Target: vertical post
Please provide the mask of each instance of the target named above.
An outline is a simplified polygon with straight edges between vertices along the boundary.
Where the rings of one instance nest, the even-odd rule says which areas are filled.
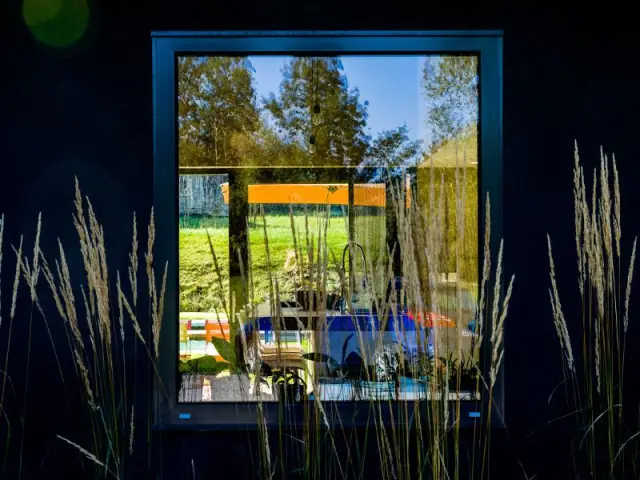
[[[248,183],[245,173],[242,169],[234,169],[229,171],[229,273],[230,277],[229,290],[230,297],[229,302],[230,309],[235,295],[236,312],[248,302],[248,293],[245,285],[248,268],[248,238],[247,223],[249,207],[248,202]],[[230,317],[229,322],[234,320]]]
[[[353,242],[355,242],[355,206],[355,169],[349,168],[347,169],[348,183],[348,233],[348,240],[349,278],[349,298],[352,299],[355,292],[355,282],[354,261]],[[347,305],[351,305],[350,300]]]
[[[396,201],[398,209],[403,208],[404,202],[404,182],[401,181],[399,185],[394,184],[395,180],[391,172],[386,172],[387,183],[385,181],[386,211],[385,217],[386,223],[386,235],[389,252],[393,252],[393,258],[388,259],[392,266],[393,276],[393,281],[402,275],[402,269],[399,236],[398,223],[396,207]],[[400,198],[394,198],[395,192],[398,192]],[[398,284],[394,286],[398,289]]]

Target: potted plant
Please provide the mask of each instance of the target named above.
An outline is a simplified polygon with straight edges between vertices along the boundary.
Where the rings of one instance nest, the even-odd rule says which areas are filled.
[[[439,380],[443,383],[447,378],[450,391],[472,392],[476,390],[478,385],[478,373],[477,362],[469,355],[463,355],[461,359],[454,358],[451,351],[447,357],[439,357],[439,364],[443,367],[438,370]]]
[[[285,369],[273,375],[272,380],[272,387],[274,394],[274,396],[283,402],[302,402],[307,396],[307,385],[297,369]]]

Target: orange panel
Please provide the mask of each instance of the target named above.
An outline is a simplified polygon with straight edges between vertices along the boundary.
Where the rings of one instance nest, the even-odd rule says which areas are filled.
[[[348,205],[348,184],[257,184],[249,186],[248,196],[249,204],[317,204]],[[371,206],[384,208],[386,204],[385,184],[359,184],[354,186],[354,206]],[[221,187],[225,204],[229,203],[229,188],[228,183],[223,183]]]
[[[384,184],[356,184],[354,187],[354,206],[372,206],[384,208],[386,205],[386,192]]]
[[[321,204],[344,205],[348,204],[348,184],[325,185],[317,184],[260,184],[249,186],[249,204]]]
[[[221,187],[224,203],[227,204],[229,203],[229,183],[223,183],[220,185]]]
[[[215,322],[208,322],[205,324],[206,336],[206,341],[211,343],[211,338],[214,337],[230,341],[230,329],[228,324],[219,325],[216,320]]]

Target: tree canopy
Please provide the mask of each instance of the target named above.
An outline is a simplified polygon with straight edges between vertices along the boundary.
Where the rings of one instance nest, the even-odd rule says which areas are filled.
[[[371,181],[375,181],[379,180],[383,170],[393,173],[415,162],[421,152],[421,142],[416,140],[411,140],[408,135],[408,127],[404,124],[396,129],[382,131],[376,138],[372,140],[367,152],[365,160],[361,164],[363,176]],[[377,169],[371,167],[382,167]]]
[[[322,165],[357,165],[364,159],[370,138],[365,133],[367,117],[367,102],[360,102],[358,89],[350,89],[341,61],[335,57],[323,58],[295,57],[282,70],[282,80],[278,94],[272,94],[263,100],[266,109],[272,116],[284,142],[298,146],[306,155],[302,160],[305,164]]]
[[[233,147],[232,139],[239,134],[250,134],[257,131],[260,125],[259,113],[255,89],[253,83],[253,70],[249,60],[241,57],[180,57],[178,65],[179,69],[178,82],[178,109],[180,164],[193,166],[212,165],[231,165],[238,164],[240,159]]]
[[[478,83],[477,56],[443,56],[441,57],[429,57],[424,65],[422,82],[427,104],[428,112],[427,123],[431,130],[431,146],[440,144],[455,137],[471,124],[476,124],[478,117]]]
[[[181,57],[178,61],[178,112],[180,165],[199,166],[269,165],[360,166],[363,173],[369,166],[396,169],[412,164],[422,153],[421,141],[412,140],[407,124],[385,130],[372,137],[366,133],[368,117],[368,102],[361,99],[359,90],[350,86],[339,57],[292,57],[284,67],[278,91],[258,100],[253,67],[246,57]],[[428,58],[424,63],[422,85],[427,101],[427,122],[431,130],[430,153],[436,152],[454,140],[477,133],[478,101],[477,56],[444,56]],[[369,169],[371,181],[377,175],[374,169]]]

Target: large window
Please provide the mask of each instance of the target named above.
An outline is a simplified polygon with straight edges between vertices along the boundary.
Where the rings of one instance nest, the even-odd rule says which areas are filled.
[[[156,112],[156,204],[161,253],[166,253],[175,269],[166,291],[175,302],[162,337],[161,374],[171,388],[160,401],[159,423],[234,423],[229,412],[240,422],[251,423],[253,405],[286,405],[293,409],[317,402],[336,402],[344,408],[380,401],[433,401],[447,395],[451,401],[482,402],[475,366],[485,361],[476,326],[483,205],[484,192],[492,189],[493,213],[500,215],[500,38],[487,35],[278,35],[268,36],[217,35],[155,38]],[[451,385],[433,389],[445,369]]]

